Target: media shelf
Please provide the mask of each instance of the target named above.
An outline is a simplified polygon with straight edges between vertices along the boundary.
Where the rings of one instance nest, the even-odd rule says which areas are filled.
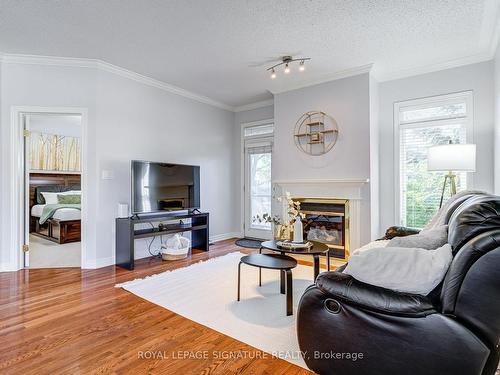
[[[123,218],[116,218],[116,265],[130,270],[134,270],[134,255],[135,257],[134,240],[139,239],[165,235],[186,232],[191,232],[192,249],[209,251],[209,213],[188,213],[178,214],[166,213],[139,217]],[[157,224],[166,221],[182,220],[185,219],[190,219],[191,223],[179,224],[167,224],[160,230]],[[135,225],[149,223],[153,224],[153,228],[136,229]]]

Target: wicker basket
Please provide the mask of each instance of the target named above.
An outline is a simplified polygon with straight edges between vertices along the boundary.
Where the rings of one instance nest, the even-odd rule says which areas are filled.
[[[180,234],[176,234],[168,239],[165,245],[162,245],[162,259],[167,261],[183,259],[187,257],[189,253],[190,245],[190,241],[189,239],[179,235]]]

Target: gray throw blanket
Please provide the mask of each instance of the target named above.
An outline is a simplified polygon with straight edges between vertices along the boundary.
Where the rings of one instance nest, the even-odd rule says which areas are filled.
[[[71,208],[81,210],[81,204],[46,204],[42,210],[42,214],[39,220],[39,224],[44,224],[48,219],[52,218],[54,214],[58,209],[67,208]]]

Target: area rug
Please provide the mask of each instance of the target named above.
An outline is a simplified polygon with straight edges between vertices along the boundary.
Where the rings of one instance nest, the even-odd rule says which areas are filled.
[[[248,248],[260,249],[262,241],[254,239],[244,238],[234,241],[236,245],[241,247]]]
[[[237,303],[237,269],[240,258],[246,254],[236,252],[194,264],[187,267],[116,285],[140,297],[194,321],[252,346],[269,354],[286,360],[302,367],[307,368],[300,354],[296,332],[296,313],[300,298],[306,288],[312,284],[313,268],[299,265],[293,270],[293,297],[294,315],[286,316],[285,296],[279,293],[279,271],[262,269],[262,287],[258,287],[258,269],[244,264],[241,267],[241,301]]]

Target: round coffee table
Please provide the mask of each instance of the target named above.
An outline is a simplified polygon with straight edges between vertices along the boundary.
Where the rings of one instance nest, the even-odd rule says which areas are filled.
[[[242,263],[259,268],[259,286],[261,286],[261,268],[280,270],[280,293],[285,294],[285,288],[286,290],[286,314],[288,316],[293,314],[293,303],[292,280],[292,274],[291,270],[297,266],[297,261],[290,256],[278,254],[250,254],[252,255],[243,256],[240,260],[238,267],[238,284],[237,301],[240,301],[240,281],[241,265]],[[285,286],[285,276],[286,278],[286,289]]]
[[[283,255],[287,253],[289,254],[306,255],[313,255],[314,275],[314,279],[315,281],[319,273],[320,263],[319,256],[326,253],[327,259],[327,270],[330,271],[330,262],[329,247],[325,244],[320,242],[314,241],[309,241],[314,245],[310,248],[294,249],[290,249],[282,248],[277,245],[278,240],[270,240],[262,243],[259,252],[261,254],[263,249],[267,249],[273,251],[281,253]]]

